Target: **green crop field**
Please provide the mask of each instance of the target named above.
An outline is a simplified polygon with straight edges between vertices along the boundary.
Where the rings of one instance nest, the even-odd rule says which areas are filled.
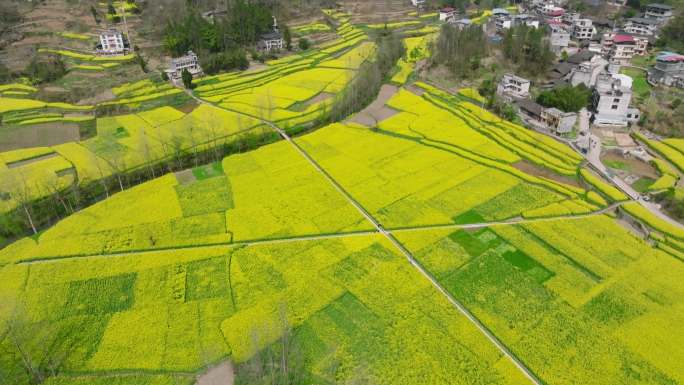
[[[239,368],[278,345],[288,329],[306,372],[305,384],[350,381],[399,384],[428,383],[527,383],[524,374],[399,253],[331,182],[331,178],[397,238],[438,282],[477,317],[530,371],[548,384],[605,384],[615,380],[622,384],[671,384],[682,381],[678,339],[670,337],[667,325],[680,321],[683,269],[675,253],[680,235],[630,206],[624,208],[666,235],[659,250],[628,232],[609,216],[593,213],[617,197],[595,176],[580,168],[574,155],[553,144],[539,145],[533,151],[512,152],[497,135],[530,141],[516,126],[486,122],[489,117],[467,102],[449,101],[435,89],[421,98],[402,90],[387,102],[398,112],[373,129],[355,124],[333,124],[295,140],[327,174],[320,173],[291,143],[281,142],[225,158],[220,166],[198,168],[192,181],[169,174],[116,195],[71,216],[36,237],[22,239],[0,250],[0,293],[11,300],[1,322],[20,322],[27,329],[50,325],[42,338],[66,338],[78,346],[63,363],[65,375],[51,378],[49,383],[81,384],[83,374],[103,381],[107,374],[122,371],[138,373],[131,383],[181,384],[186,375],[229,357]],[[175,124],[188,116],[170,108],[98,121],[98,136],[115,135],[119,126],[149,129],[154,123]],[[592,191],[522,172],[511,165],[523,159],[532,162],[550,159],[549,169],[574,168]],[[6,162],[52,154],[50,147],[3,155]],[[502,219],[517,222],[486,226]]]
[[[586,384],[627,383],[674,384],[683,382],[679,337],[670,338],[669,323],[681,319],[681,281],[684,271],[681,261],[653,248],[625,230],[608,217],[598,216],[587,219],[556,221],[516,226],[493,226],[472,231],[450,230],[400,234],[399,238],[452,294],[458,298],[548,384]]]

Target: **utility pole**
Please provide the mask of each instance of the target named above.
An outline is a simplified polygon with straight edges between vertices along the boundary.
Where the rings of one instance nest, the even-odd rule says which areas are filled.
[[[129,48],[132,49],[133,46],[129,31],[127,25],[126,17],[126,13],[124,5],[126,4],[126,0],[121,0],[121,8],[122,18],[124,26],[124,30],[129,44]]]

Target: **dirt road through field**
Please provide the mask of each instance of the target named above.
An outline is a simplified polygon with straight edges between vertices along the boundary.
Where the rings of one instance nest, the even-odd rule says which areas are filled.
[[[197,379],[196,385],[233,385],[234,381],[234,368],[232,362],[226,361],[218,365],[210,368],[204,374],[200,375]]]

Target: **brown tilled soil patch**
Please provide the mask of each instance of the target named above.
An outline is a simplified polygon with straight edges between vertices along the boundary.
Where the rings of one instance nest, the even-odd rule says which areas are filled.
[[[58,156],[60,156],[56,153],[51,153],[44,155],[40,156],[15,162],[9,163],[7,165],[8,168],[12,168],[21,167],[28,164],[48,159]]]
[[[418,96],[422,96],[425,92],[425,90],[412,84],[407,86],[406,85],[405,89],[414,94]]]
[[[196,385],[232,385],[234,382],[234,369],[232,363],[227,361],[217,366],[210,369],[206,372],[198,377]]]
[[[199,105],[196,101],[192,100],[178,107],[174,107],[178,110],[186,114],[190,113],[196,109]]]
[[[193,182],[196,181],[196,178],[192,171],[192,169],[189,169],[181,171],[175,173],[176,178],[180,185],[181,184],[188,184]]]
[[[360,124],[369,127],[375,127],[377,123],[390,117],[398,113],[397,111],[385,105],[385,104],[398,90],[397,86],[387,85],[383,85],[376,100],[360,112],[352,116],[348,121]]]
[[[326,92],[321,92],[312,98],[304,102],[303,105],[308,107],[309,106],[323,101],[333,97],[335,95],[334,94]]]
[[[92,105],[111,100],[115,99],[116,97],[112,91],[109,89],[89,98],[79,100],[78,105]]]
[[[0,151],[6,151],[23,148],[43,146],[51,146],[64,143],[78,141],[80,138],[79,127],[76,123],[54,122],[40,124],[27,126],[11,126],[4,128],[0,136]]]
[[[625,157],[614,151],[608,151],[601,155],[601,160],[604,162],[619,162],[627,165],[628,170],[618,170],[618,174],[631,174],[654,179],[658,179],[658,173],[651,165],[638,159],[630,157]],[[610,167],[607,163],[606,167]]]
[[[552,171],[537,165],[525,160],[522,160],[512,164],[512,166],[528,174],[552,180],[561,183],[577,187],[582,187],[576,179],[566,176],[560,175]]]

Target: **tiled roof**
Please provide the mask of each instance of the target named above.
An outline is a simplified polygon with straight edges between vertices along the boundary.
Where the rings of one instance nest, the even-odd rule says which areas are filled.
[[[516,99],[516,104],[522,109],[526,110],[535,115],[540,116],[542,112],[543,108],[541,105],[528,99],[518,99],[517,101]]]
[[[614,43],[620,44],[621,43],[634,43],[634,39],[631,35],[623,34],[616,34],[613,38]]]
[[[657,57],[657,61],[666,62],[684,62],[684,55],[674,54],[665,54],[667,55],[662,55]]]
[[[655,19],[652,19],[640,17],[634,17],[627,20],[630,21],[634,23],[645,24],[657,25],[658,23],[659,22]]]
[[[673,8],[671,6],[663,4],[653,3],[647,5],[647,8],[653,8],[665,10],[672,10]]]
[[[275,40],[280,39],[283,37],[282,36],[279,32],[273,31],[272,32],[266,33],[261,35],[261,39],[264,40]]]

